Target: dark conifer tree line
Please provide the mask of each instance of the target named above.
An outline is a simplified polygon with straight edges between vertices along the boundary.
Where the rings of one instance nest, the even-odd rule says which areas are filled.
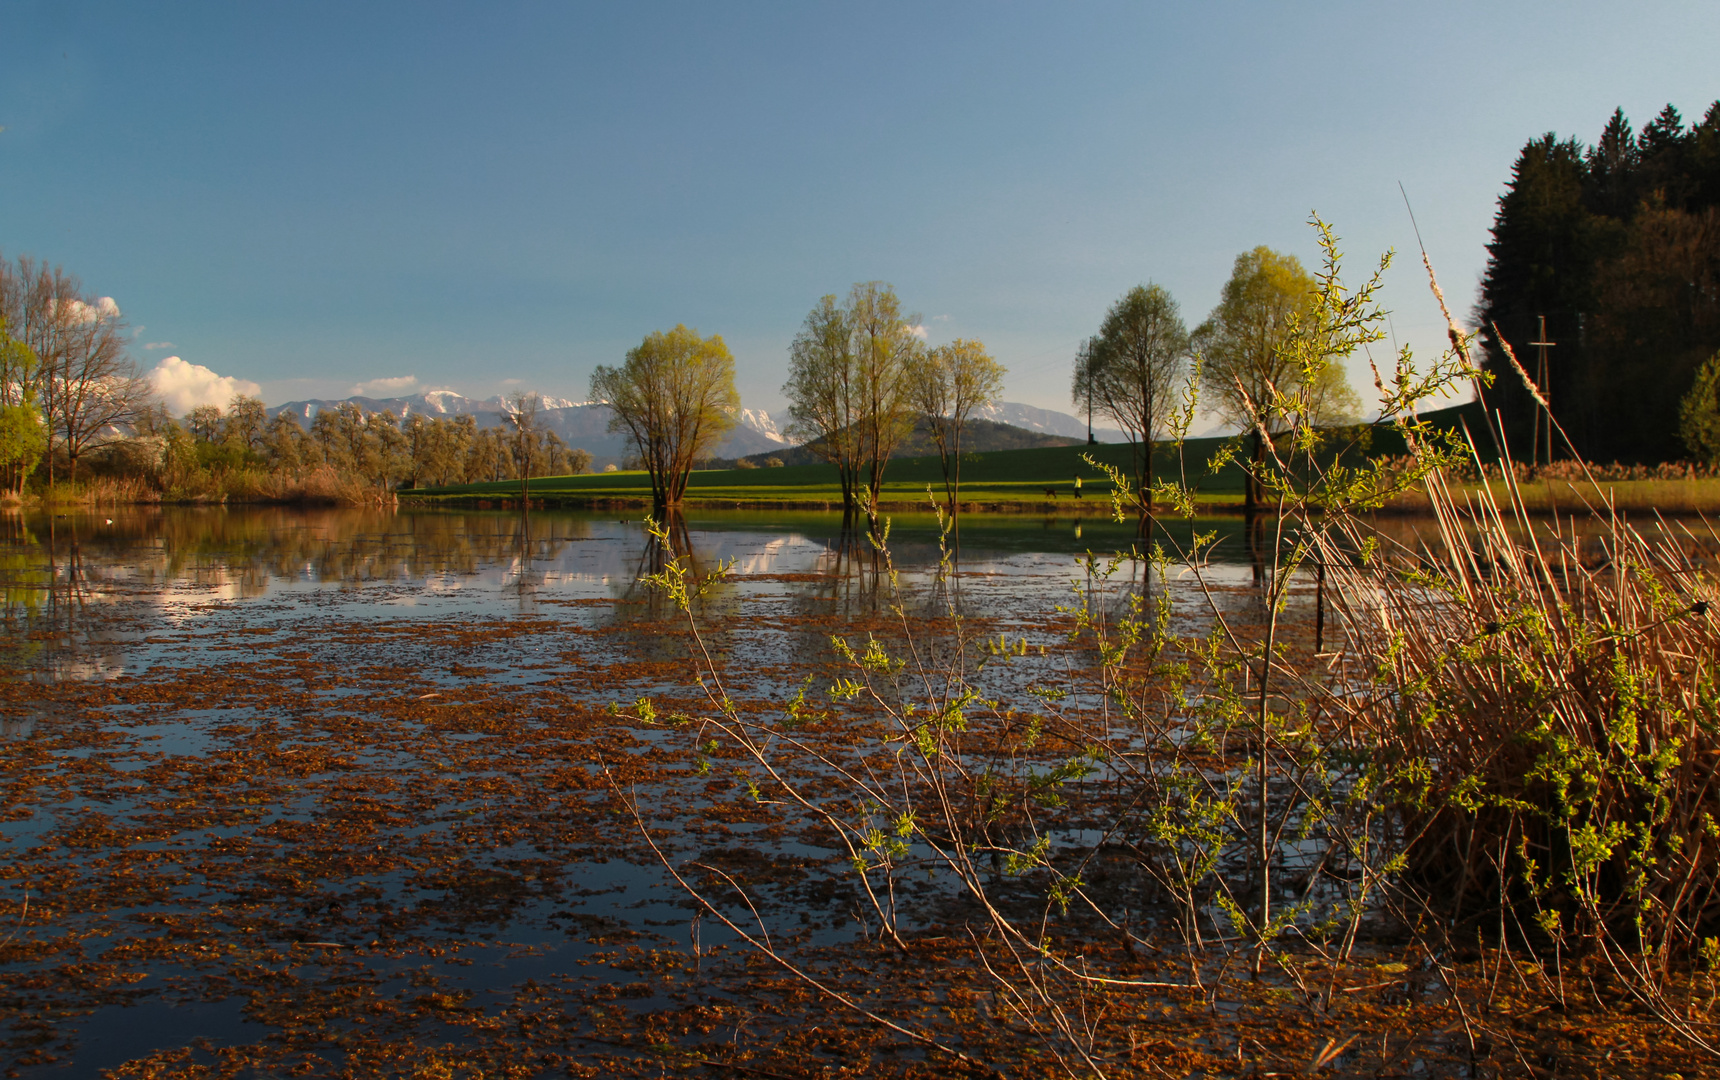
[[[1528,142],[1519,155],[1498,209],[1478,308],[1488,368],[1496,377],[1486,401],[1499,411],[1513,448],[1529,447],[1536,405],[1503,355],[1500,335],[1533,375],[1540,316],[1545,316],[1549,355],[1549,395],[1553,412],[1582,456],[1591,460],[1658,461],[1684,457],[1678,409],[1704,360],[1720,349],[1720,101],[1690,126],[1670,104],[1637,135],[1621,110],[1614,113],[1593,147],[1549,133]]]

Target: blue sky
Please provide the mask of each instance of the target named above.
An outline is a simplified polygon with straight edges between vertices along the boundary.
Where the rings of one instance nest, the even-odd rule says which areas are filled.
[[[8,4],[0,15],[0,252],[59,262],[123,308],[145,368],[167,355],[260,385],[267,401],[345,394],[374,379],[485,396],[521,387],[583,399],[594,364],[615,362],[647,332],[682,322],[729,341],[747,404],[777,410],[789,339],[818,296],[866,279],[889,280],[935,340],[980,338],[1010,370],[1007,398],[1066,410],[1073,348],[1126,288],[1153,279],[1172,290],[1192,327],[1211,307],[1237,253],[1261,243],[1314,259],[1311,209],[1336,224],[1357,279],[1388,246],[1401,254],[1388,291],[1394,334],[1430,354],[1442,337],[1397,184],[1406,188],[1443,284],[1466,313],[1482,268],[1495,201],[1521,144],[1548,129],[1592,140],[1615,105],[1640,126],[1669,101],[1695,120],[1720,93],[1720,5],[1712,4],[702,4],[76,4]]]

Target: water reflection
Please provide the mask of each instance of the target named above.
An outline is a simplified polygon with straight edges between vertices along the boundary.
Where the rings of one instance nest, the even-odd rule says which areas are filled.
[[[148,625],[188,626],[232,605],[267,599],[309,601],[352,618],[421,617],[458,612],[498,615],[565,611],[567,602],[602,601],[622,622],[663,620],[667,601],[642,583],[678,557],[697,578],[726,567],[731,584],[709,588],[699,603],[714,622],[736,611],[739,596],[778,596],[794,618],[827,619],[886,614],[892,602],[891,568],[930,618],[953,606],[963,613],[1043,615],[1090,583],[1085,554],[1147,549],[1128,524],[1093,518],[967,515],[958,544],[945,551],[933,515],[897,515],[891,520],[888,560],[860,527],[843,528],[840,515],[808,512],[697,512],[672,519],[659,539],[639,519],[575,512],[298,510],[285,508],[139,507],[97,514],[0,514],[0,664],[48,678],[104,678],[120,671],[125,644],[148,633]],[[1126,559],[1112,580],[1113,596],[1149,596],[1153,589],[1184,587],[1175,567],[1198,535],[1209,535],[1209,579],[1253,588],[1254,606],[1274,571],[1275,520],[1237,517],[1155,522],[1152,539],[1173,561],[1170,581],[1150,578],[1146,562]],[[1430,520],[1399,517],[1378,522],[1380,538],[1400,551],[1438,559],[1445,544]],[[95,627],[86,615],[119,604],[135,605],[140,622],[130,630],[110,619]],[[1604,544],[1585,539],[1584,559],[1605,560]],[[1246,619],[1249,607],[1246,589],[1229,599]],[[1308,591],[1317,592],[1318,567],[1309,567]],[[1693,550],[1694,559],[1712,560],[1712,550]]]

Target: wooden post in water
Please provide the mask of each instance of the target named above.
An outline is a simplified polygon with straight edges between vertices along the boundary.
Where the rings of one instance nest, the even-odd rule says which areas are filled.
[[[1316,561],[1317,577],[1316,634],[1315,651],[1317,655],[1323,651],[1323,632],[1324,614],[1323,607],[1326,567],[1323,559]]]

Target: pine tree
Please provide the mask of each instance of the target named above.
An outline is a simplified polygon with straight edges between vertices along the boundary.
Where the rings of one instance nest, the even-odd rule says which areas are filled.
[[[1537,407],[1503,354],[1507,342],[1526,369],[1535,370],[1533,342],[1544,315],[1549,339],[1551,408],[1581,455],[1591,458],[1647,461],[1679,456],[1678,406],[1702,361],[1720,344],[1720,103],[1714,104],[1699,125],[1687,128],[1677,108],[1669,104],[1636,136],[1622,110],[1615,110],[1593,148],[1550,134],[1530,141],[1520,154],[1498,207],[1478,311],[1487,368],[1496,376],[1486,401],[1500,412],[1505,433],[1516,447],[1526,444]]]

